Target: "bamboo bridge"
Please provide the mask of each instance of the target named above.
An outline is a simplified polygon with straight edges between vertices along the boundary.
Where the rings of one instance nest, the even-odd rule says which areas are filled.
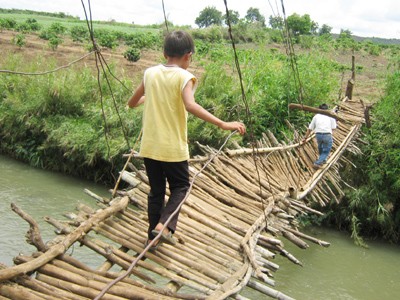
[[[129,171],[123,171],[122,179],[130,184],[130,189],[118,190],[111,200],[102,198],[88,191],[97,201],[97,208],[79,205],[77,214],[70,214],[70,220],[57,220],[47,216],[46,221],[55,226],[58,234],[53,240],[43,243],[37,224],[28,214],[13,206],[14,210],[31,225],[27,235],[28,242],[36,246],[37,251],[29,256],[21,255],[14,258],[15,265],[10,267],[2,266],[0,272],[0,299],[94,299],[107,287],[102,299],[247,299],[241,292],[246,286],[270,297],[280,299],[291,299],[290,295],[286,295],[274,288],[273,274],[280,268],[274,260],[275,255],[282,255],[294,263],[301,265],[300,261],[285,249],[284,240],[305,249],[310,241],[326,248],[330,244],[300,232],[296,217],[305,214],[322,214],[312,204],[323,206],[333,200],[339,202],[343,194],[341,187],[343,183],[339,172],[340,162],[346,162],[343,151],[360,152],[355,144],[364,120],[365,105],[360,101],[354,101],[346,98],[338,105],[339,111],[333,114],[340,120],[334,134],[334,144],[329,159],[322,169],[314,170],[312,165],[318,154],[313,135],[303,144],[288,140],[280,142],[268,131],[259,142],[255,149],[229,149],[214,158],[205,170],[199,173],[205,161],[215,154],[216,150],[203,145],[204,156],[192,158],[190,162],[191,177],[198,174],[190,194],[182,208],[175,237],[178,241],[175,246],[162,244],[156,252],[146,252],[129,274],[121,280],[117,280],[131,265],[143,250],[147,235],[147,215],[146,210],[149,187],[145,172],[129,164]],[[94,255],[103,257],[97,268],[92,268],[65,252],[75,244],[86,248]]]

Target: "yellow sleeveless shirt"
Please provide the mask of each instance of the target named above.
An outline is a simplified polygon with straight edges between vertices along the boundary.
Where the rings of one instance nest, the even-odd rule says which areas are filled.
[[[187,136],[187,112],[184,105],[182,97],[182,91],[189,81],[193,80],[195,88],[194,87],[193,94],[197,86],[197,81],[194,75],[187,71],[176,66],[171,66],[157,65],[146,70],[144,74],[144,79],[145,97],[143,115],[143,132],[139,156],[167,162],[177,162],[189,159],[189,154]]]

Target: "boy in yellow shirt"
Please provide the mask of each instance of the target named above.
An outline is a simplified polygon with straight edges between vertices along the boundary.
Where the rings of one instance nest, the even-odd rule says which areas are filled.
[[[237,130],[242,136],[246,129],[244,124],[240,122],[225,122],[216,117],[195,102],[194,93],[197,86],[197,78],[187,71],[193,54],[195,50],[193,39],[186,31],[175,31],[168,34],[164,41],[164,56],[168,62],[145,69],[143,80],[127,103],[132,108],[144,103],[143,118],[143,132],[139,154],[143,158],[151,190],[148,196],[148,216],[149,220],[148,237],[149,244],[162,229],[166,221],[183,200],[190,185],[188,165],[189,153],[187,139],[187,111],[201,119],[215,125],[224,130]],[[179,214],[175,214],[161,235],[161,241],[171,244],[177,243],[172,235],[176,229]],[[169,184],[170,196],[166,204],[164,205],[166,186],[166,180]]]

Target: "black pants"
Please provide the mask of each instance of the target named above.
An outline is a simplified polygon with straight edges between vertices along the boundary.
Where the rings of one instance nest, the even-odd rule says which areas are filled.
[[[189,180],[188,161],[176,162],[164,162],[146,158],[144,158],[144,161],[151,190],[148,196],[148,218],[149,220],[148,239],[155,239],[151,232],[155,228],[158,223],[164,224],[170,216],[176,209],[183,200],[190,185]],[[170,231],[175,232],[178,220],[179,212],[169,222],[168,227]],[[168,181],[170,192],[170,197],[165,205],[166,183]]]

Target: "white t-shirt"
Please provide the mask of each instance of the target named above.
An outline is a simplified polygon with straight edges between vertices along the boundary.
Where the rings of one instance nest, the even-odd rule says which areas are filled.
[[[313,118],[308,128],[311,130],[315,131],[317,133],[328,133],[332,134],[332,129],[336,129],[337,125],[336,126],[336,121],[335,119],[325,115],[321,114],[316,114]]]

